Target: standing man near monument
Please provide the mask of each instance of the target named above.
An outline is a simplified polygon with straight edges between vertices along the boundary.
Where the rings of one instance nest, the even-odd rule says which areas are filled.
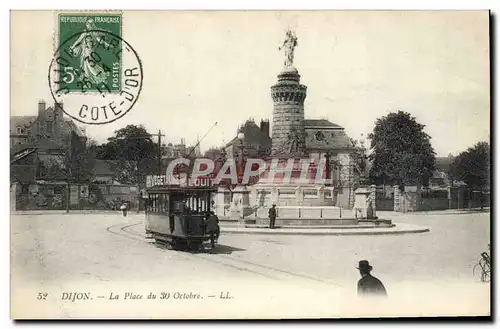
[[[275,225],[276,213],[276,205],[274,204],[273,203],[272,208],[269,209],[270,228],[271,229],[275,229]]]

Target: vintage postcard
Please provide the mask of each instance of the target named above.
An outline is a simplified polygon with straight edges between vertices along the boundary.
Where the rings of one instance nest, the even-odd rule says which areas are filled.
[[[490,135],[490,13],[486,11],[104,11],[47,11],[12,11],[10,19],[10,313],[12,319],[307,319],[393,317],[491,316]]]

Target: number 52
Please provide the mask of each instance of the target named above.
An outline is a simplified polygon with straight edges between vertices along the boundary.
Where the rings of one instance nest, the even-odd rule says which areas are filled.
[[[46,299],[48,295],[48,293],[38,293],[37,300],[46,300]]]

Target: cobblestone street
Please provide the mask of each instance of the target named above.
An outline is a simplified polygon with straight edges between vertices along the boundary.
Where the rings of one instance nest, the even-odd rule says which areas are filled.
[[[239,298],[243,300],[242,293],[258,302],[255,289],[261,292],[261,297],[268,301],[274,299],[273,290],[310,294],[319,301],[332,302],[331,317],[344,306],[333,306],[338,301],[335,296],[348,300],[355,297],[359,274],[356,268],[358,260],[368,259],[374,267],[373,274],[384,282],[391,297],[404,299],[411,295],[414,303],[421,298],[429,297],[431,291],[434,299],[460,297],[462,302],[449,312],[473,311],[468,304],[474,304],[485,314],[489,308],[489,284],[478,283],[478,277],[473,277],[472,268],[479,259],[480,253],[486,250],[490,239],[489,213],[465,213],[447,212],[423,214],[395,214],[387,212],[382,215],[395,223],[402,222],[424,225],[430,228],[430,232],[414,234],[366,236],[285,236],[222,234],[215,251],[192,254],[160,248],[144,240],[143,215],[135,213],[125,218],[116,213],[98,214],[75,214],[15,215],[11,217],[11,281],[13,287],[23,287],[12,291],[13,304],[35,301],[37,293],[44,290],[61,292],[100,291],[107,300],[111,291],[149,291],[154,286],[167,285],[171,288],[211,289],[218,294],[223,290],[240,289]],[[67,317],[78,313],[78,303],[62,303],[59,297],[53,300]],[[89,314],[108,314],[103,310],[97,309]],[[135,316],[145,316],[135,308]],[[284,314],[294,311],[290,306]],[[270,305],[261,301],[261,307]]]

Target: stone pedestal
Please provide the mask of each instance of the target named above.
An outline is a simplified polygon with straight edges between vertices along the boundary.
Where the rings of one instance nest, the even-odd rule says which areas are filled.
[[[224,188],[218,188],[218,189],[217,193],[212,196],[213,204],[213,209],[212,209],[215,213],[216,215],[221,217],[225,216],[225,212],[224,210],[225,204],[225,200],[224,196],[225,190]]]
[[[371,218],[375,218],[377,217],[376,212],[377,207],[376,206],[376,186],[371,184],[370,189],[369,201],[371,204],[372,211]]]
[[[234,219],[238,219],[239,222],[244,223],[246,217],[250,216],[254,213],[254,209],[250,206],[250,190],[245,186],[236,186],[232,193],[233,196],[231,202],[229,211],[230,213],[230,218]]]
[[[360,219],[374,219],[375,215],[375,210],[372,202],[373,194],[373,190],[370,188],[358,188],[355,192],[355,197],[353,211],[353,217]]]
[[[399,185],[394,185],[393,190],[394,188],[394,211],[397,212],[402,212],[401,195],[400,188],[399,190]]]

